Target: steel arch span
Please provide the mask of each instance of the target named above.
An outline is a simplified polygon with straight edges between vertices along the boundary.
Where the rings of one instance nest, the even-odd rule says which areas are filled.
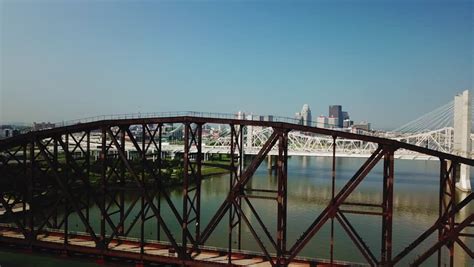
[[[0,202],[4,210],[4,223],[0,225],[0,244],[94,255],[102,260],[110,257],[132,260],[141,264],[150,262],[189,265],[239,265],[262,264],[274,266],[327,264],[341,266],[354,264],[336,260],[333,256],[334,223],[338,223],[370,266],[396,266],[422,244],[425,251],[411,263],[416,267],[436,253],[441,265],[442,250],[449,250],[450,264],[454,267],[454,253],[465,253],[472,258],[474,253],[459,237],[474,237],[463,230],[473,226],[474,213],[461,220],[455,216],[472,201],[474,194],[470,193],[462,200],[456,199],[455,188],[457,167],[460,163],[474,167],[474,160],[396,140],[281,122],[257,121],[223,118],[179,116],[167,117],[95,121],[24,134],[0,141]],[[440,163],[439,178],[439,217],[431,226],[402,251],[393,251],[393,190],[396,179],[395,152],[403,150],[438,158]],[[296,146],[310,147],[323,146],[332,156],[332,200],[294,242],[287,242],[287,196],[289,192],[287,162],[289,153]],[[229,190],[226,197],[208,221],[201,219],[201,194],[202,168],[207,164],[204,158],[203,126],[207,124],[223,124],[228,126],[229,134],[222,144],[229,148],[230,160],[228,165],[222,166],[229,174]],[[181,180],[183,196],[179,204],[172,200],[163,179],[168,174],[164,165],[162,136],[164,125],[169,123],[182,124],[184,133]],[[371,154],[340,190],[335,187],[336,171],[335,159],[339,149],[343,150],[360,143],[370,144],[366,151]],[[383,164],[381,203],[348,202],[348,198],[378,163]],[[346,214],[375,215],[381,217],[380,252],[369,248]],[[300,253],[325,224],[331,225],[330,259],[300,258]],[[277,182],[277,189],[260,188],[249,190],[246,186],[259,166],[271,152],[274,156]],[[274,216],[274,230],[262,220],[252,201],[256,198],[274,203],[277,212]],[[245,131],[258,127],[263,129],[252,142],[257,150],[249,163],[244,164]],[[227,247],[213,248],[207,245],[220,223],[227,226]],[[240,245],[242,224],[247,227],[260,251],[244,251]],[[145,232],[150,225],[158,229],[153,240],[145,239]],[[82,231],[71,230],[70,221],[72,217],[78,218]],[[127,190],[134,190],[139,193],[126,205],[125,200]],[[130,230],[138,224],[140,238],[131,238]],[[98,206],[99,217],[91,216],[90,205]],[[45,207],[38,204],[40,199],[54,199]],[[179,231],[173,231],[168,218],[179,227]],[[315,135],[325,137],[316,141],[306,137]],[[366,207],[377,208],[377,212],[368,212]],[[431,244],[429,236],[438,236]],[[455,242],[462,248],[454,250]],[[131,132],[138,127],[139,134]],[[163,208],[169,211],[165,218]]]

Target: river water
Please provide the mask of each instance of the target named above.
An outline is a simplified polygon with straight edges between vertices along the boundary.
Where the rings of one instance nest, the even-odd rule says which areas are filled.
[[[439,176],[439,161],[421,161],[395,160],[393,239],[393,255],[395,255],[408,245],[435,222],[438,216]],[[293,156],[288,159],[288,219],[287,248],[291,247],[299,236],[304,232],[329,202],[331,197],[331,169],[332,159],[328,157],[301,157]],[[201,206],[201,228],[202,230],[225,198],[229,188],[229,175],[220,175],[202,181]],[[381,226],[382,218],[378,216],[347,214],[346,216],[375,255],[379,259],[381,247]],[[380,162],[357,188],[347,201],[380,204],[382,199],[382,162]],[[335,220],[335,259],[356,262],[365,262],[363,257],[339,224]],[[329,243],[330,223],[328,222],[298,255],[308,257],[329,258]],[[364,162],[364,158],[336,158],[336,193]],[[272,200],[250,199],[272,234],[276,235],[276,201]],[[277,189],[277,178],[266,170],[266,164],[262,164],[249,183],[249,187],[256,189]],[[221,247],[227,247],[227,215],[211,236],[205,245]],[[167,205],[163,203],[162,210],[167,224],[171,229],[175,238],[181,241],[179,226]],[[248,228],[242,223],[242,249],[260,251],[258,246]],[[401,262],[398,266],[406,266],[428,247],[438,237],[436,233]],[[464,253],[460,247],[456,246],[455,266],[474,266],[474,262]],[[145,225],[145,239],[156,239],[156,220],[149,220]],[[171,199],[177,207],[182,207],[182,191],[177,189],[170,192]],[[94,230],[99,231],[99,215],[98,208],[94,206],[91,210],[91,220]],[[70,230],[85,231],[76,215],[70,215]],[[249,208],[244,205],[243,210],[259,233],[260,237],[265,238]],[[474,212],[474,202],[460,212],[458,219],[465,218]],[[28,266],[28,257],[36,257],[27,255],[14,261],[16,266]],[[436,261],[436,253],[423,265],[434,266]],[[461,238],[470,248],[474,248],[474,239]],[[7,254],[0,252],[0,266],[10,266],[2,263],[2,257],[13,257],[11,253]],[[63,260],[54,258],[49,266],[60,266]],[[137,205],[130,216],[129,222],[139,213],[139,205]],[[129,234],[139,238],[139,224]],[[127,203],[131,203],[135,197],[131,192],[127,197]],[[449,258],[445,252],[443,263],[449,264]],[[458,192],[457,199],[462,199],[466,194]],[[270,242],[264,242],[270,252]],[[166,241],[165,234],[161,232],[162,239]]]

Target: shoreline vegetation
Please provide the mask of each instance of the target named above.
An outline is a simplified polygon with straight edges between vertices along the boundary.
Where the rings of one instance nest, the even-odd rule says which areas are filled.
[[[161,169],[160,178],[161,186],[172,190],[183,184],[184,166],[182,155],[172,158],[162,158],[161,163],[156,160],[147,159],[148,168],[144,166],[142,159],[138,158],[132,159],[128,161],[134,173],[144,182],[145,186],[156,186],[155,178]],[[58,155],[57,162],[52,162],[57,166],[56,171],[59,175],[69,181],[72,187],[80,188],[83,187],[83,179],[85,175],[92,188],[96,189],[102,187],[102,180],[103,162],[99,160],[92,161],[87,169],[87,162],[83,159],[75,159],[73,164],[66,164],[66,160],[64,155]],[[34,185],[37,189],[54,187],[56,183],[55,176],[55,172],[50,168],[48,163],[43,161],[36,161],[33,175],[29,169],[25,172],[21,165],[12,164],[10,174],[0,182],[0,186],[7,191],[14,189],[13,187],[24,186],[28,184],[30,177],[34,177]],[[111,184],[124,186],[136,187],[136,181],[133,175],[122,162],[119,158],[115,158],[110,155],[106,162],[106,183]],[[229,155],[212,155],[206,161],[202,161],[201,172],[201,178],[206,179],[210,177],[222,175],[229,173],[230,159]],[[195,161],[191,161],[188,166],[189,174],[191,177],[197,170],[197,165]],[[82,174],[78,174],[71,165],[84,171]],[[194,183],[194,177],[189,178],[190,183]],[[152,167],[155,176],[149,171]]]
[[[161,173],[160,177],[162,186],[167,187],[176,187],[182,184],[184,175],[183,158],[166,158],[161,160]],[[218,157],[212,157],[208,160],[202,162],[213,166],[201,165],[201,178],[206,179],[213,176],[217,176],[229,173],[229,170],[218,166],[230,166],[230,157],[223,155]],[[154,176],[143,165],[141,159],[139,159],[130,161],[130,164],[135,173],[142,179],[142,174],[145,185],[150,186],[155,184]],[[91,166],[91,172],[89,178],[91,184],[99,185],[101,182],[101,178],[100,171],[97,172],[97,169],[101,170],[102,167],[101,162],[97,162],[98,166]],[[124,172],[126,184],[130,183],[135,184],[136,182],[133,176],[125,167]],[[148,164],[154,171],[156,176],[158,176],[158,168],[160,163],[156,161],[147,160]],[[190,176],[197,171],[197,165],[195,162],[191,162],[188,168]],[[120,162],[116,168],[116,172],[120,172]],[[113,172],[109,167],[108,169],[108,173]],[[190,177],[190,182],[194,182],[194,179]],[[108,166],[115,166],[113,164],[108,164]],[[114,176],[118,178],[117,175],[112,175]]]
[[[46,207],[53,204],[54,200],[60,193],[55,189],[57,183],[55,176],[54,171],[50,169],[46,163],[37,161],[34,173],[34,202],[37,207]],[[118,186],[130,191],[139,190],[135,179],[131,173],[125,166],[122,166],[121,160],[117,158],[107,158],[106,184],[113,186],[112,192]],[[179,190],[183,183],[184,170],[182,157],[161,159],[161,186],[168,192]],[[227,155],[210,156],[212,157],[202,162],[209,165],[201,165],[201,178],[202,180],[217,176],[225,175],[229,173],[230,157]],[[84,194],[86,189],[82,180],[70,167],[68,169],[64,155],[58,155],[57,172],[71,186],[68,188],[77,194]],[[7,179],[3,179],[0,183],[0,187],[6,192],[20,188],[25,188],[32,174],[29,170],[26,174],[19,166],[15,166],[15,171],[11,172]],[[129,161],[130,166],[139,179],[143,179],[145,187],[157,188],[158,184],[155,180],[149,169],[145,168],[141,159],[135,159]],[[103,190],[102,183],[102,175],[103,162],[99,160],[91,162],[87,180],[92,190],[99,192]],[[147,164],[152,168],[156,176],[158,176],[158,168],[160,164],[158,161],[147,160]],[[77,167],[85,166],[86,161],[77,159],[74,165]],[[191,160],[189,167],[189,174],[192,175],[191,167],[196,170],[197,164]],[[190,175],[189,183],[194,185],[195,179]],[[4,195],[14,199],[20,196],[8,195],[8,193]],[[2,222],[6,217],[0,216]],[[82,175],[87,175],[86,170]]]

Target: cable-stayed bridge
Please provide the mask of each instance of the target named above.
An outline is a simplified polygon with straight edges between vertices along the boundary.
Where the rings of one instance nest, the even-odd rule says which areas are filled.
[[[363,134],[384,138],[387,138],[447,153],[467,156],[472,158],[473,152],[470,144],[464,147],[455,145],[455,102],[454,100],[392,131],[382,132],[363,132]],[[330,156],[332,152],[332,148],[334,141],[338,149],[338,156],[353,157],[368,157],[378,146],[374,143],[350,139],[340,138],[336,140],[329,136],[297,131],[291,131],[289,134],[289,155],[314,156]],[[256,127],[247,127],[244,137],[245,151],[246,154],[255,154],[272,133],[272,128],[268,127]],[[228,153],[230,145],[230,132],[225,132],[217,138],[208,140],[205,146],[205,151],[209,153]],[[395,157],[401,159],[413,159],[428,160],[437,158],[411,151],[402,149],[397,151]],[[472,125],[472,121],[473,115],[462,118],[457,118],[461,125]],[[474,138],[474,134],[469,134],[470,138],[470,143]],[[469,103],[468,113],[472,113],[472,108]],[[168,149],[179,152],[179,150],[173,150],[174,146],[169,146]],[[338,129],[342,131],[345,129]]]
[[[394,130],[385,132],[363,132],[363,134],[368,135],[391,139],[447,153],[461,155],[466,154],[471,158],[473,154],[472,149],[465,149],[455,146],[455,136],[454,123],[456,115],[454,111],[455,107],[454,100]],[[296,131],[289,132],[289,153],[295,155],[312,155],[319,156],[331,153],[334,140],[330,137],[322,135],[318,135]],[[337,139],[336,144],[339,149],[339,156],[346,156],[363,157],[370,154],[376,149],[376,145],[373,143],[348,139]],[[268,138],[272,133],[271,127],[250,127],[245,134],[246,153],[253,154]],[[228,132],[213,140],[210,140],[207,144],[209,151],[220,152],[225,152],[230,145],[230,133]],[[404,150],[399,150],[396,154],[397,158],[418,159],[430,159],[415,152]],[[472,114],[469,118],[459,119],[462,124],[468,124],[467,119],[472,120]],[[470,134],[470,140],[474,139],[474,134]],[[469,105],[469,112],[472,113],[472,109]],[[469,125],[472,125],[472,121],[469,121]]]

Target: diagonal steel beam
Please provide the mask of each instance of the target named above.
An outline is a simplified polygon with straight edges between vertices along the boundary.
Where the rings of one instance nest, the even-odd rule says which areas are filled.
[[[275,144],[278,139],[279,132],[274,131],[263,146],[262,148],[242,175],[240,180],[230,190],[227,198],[226,198],[212,218],[203,232],[199,241],[199,244],[204,244],[214,230],[225,214],[230,207],[233,200],[238,196],[239,192],[245,185],[249,180],[254,173],[265,157]]]
[[[464,251],[473,259],[474,259],[474,253],[463,241],[458,238],[460,237],[456,237],[455,240]]]
[[[174,205],[166,191],[161,186],[157,186],[159,191],[165,199],[167,203],[174,215],[180,225],[183,225],[183,220],[181,216]],[[143,151],[140,147],[133,135],[130,131],[131,130],[127,129],[127,135],[128,133],[130,139],[134,145],[136,150],[140,154],[144,153]],[[153,168],[149,165],[148,161],[144,161],[144,166],[156,180],[157,176]],[[186,234],[191,242],[192,243],[196,242],[195,241],[192,235],[191,235],[189,231],[185,231]],[[157,178],[161,180],[161,176]]]
[[[241,217],[243,219],[250,231],[257,243],[265,255],[266,258],[273,267],[275,265],[273,261],[271,256],[266,248],[255,230],[251,224],[249,220],[245,214],[242,210],[241,206],[237,204],[235,199],[232,199],[231,201],[236,210]]]
[[[289,251],[288,263],[295,257],[330,218],[334,216],[336,212],[339,207],[344,201],[353,191],[357,186],[366,176],[380,160],[384,153],[383,149],[379,146],[376,151],[372,154],[356,173],[346,184],[340,191],[334,199],[334,201],[329,204],[314,221],[298,240],[295,243]]]
[[[374,255],[350,223],[346,216],[339,209],[337,213],[336,212],[336,217],[339,222],[343,228],[347,233],[351,239],[363,255],[371,266],[377,266],[378,264],[376,257]]]
[[[87,178],[83,176],[83,172],[80,167],[70,153],[67,146],[66,145],[62,140],[63,139],[59,138],[58,141],[61,146],[62,147],[66,157],[70,166],[74,171],[77,177],[79,177],[82,181],[86,187],[88,192],[93,192],[94,190],[90,184],[90,182]],[[102,207],[96,195],[97,194],[91,194],[92,198],[94,202],[99,208],[101,212],[101,214],[106,214],[108,208]],[[112,220],[111,220],[109,216],[104,216],[106,221],[112,229],[115,229],[116,227]]]
[[[67,187],[62,181],[60,176],[57,171],[53,168],[53,165],[51,161],[44,150],[45,149],[44,145],[40,142],[36,142],[38,145],[40,149],[40,153],[41,153],[45,160],[52,170],[53,175],[55,178],[57,183],[60,187],[64,196],[69,199],[69,200],[75,211],[78,215],[83,224],[85,225],[93,240],[95,241],[96,245],[100,245],[100,242],[93,229],[88,222],[80,209],[77,204],[77,199],[73,197],[71,193]]]
[[[242,197],[245,201],[253,214],[257,220],[257,221],[262,229],[263,229],[265,234],[274,248],[277,252],[278,253],[282,253],[282,252],[278,246],[262,220],[254,207],[248,198],[245,194],[242,194]]]
[[[439,229],[440,225],[450,217],[457,213],[457,212],[470,203],[474,198],[474,193],[470,193],[466,198],[452,208],[449,213],[445,213],[443,216],[439,217],[437,221],[428,229],[423,233],[409,245],[395,257],[393,259],[390,265],[394,265],[400,261],[404,257],[412,251],[416,247],[427,238],[435,231]]]
[[[154,205],[153,200],[149,195],[147,190],[143,182],[138,175],[133,169],[128,161],[124,152],[118,149],[118,153],[126,168],[130,173],[135,180],[136,184],[141,190],[142,194],[151,208],[158,220],[161,225],[163,230],[167,236],[169,241],[177,252],[182,260],[186,260],[191,257],[186,253],[186,248],[179,247],[176,241],[159,212],[156,206]],[[112,135],[111,137],[112,141],[116,147],[121,147],[117,140],[112,134],[111,130],[108,127],[107,131]]]
[[[15,222],[16,226],[17,225],[24,236],[26,238],[28,238],[31,233],[28,232],[28,231],[17,217],[14,212],[13,212],[11,207],[8,203],[4,198],[4,194],[2,193],[0,193],[0,202],[3,206],[5,209],[7,214],[10,214]],[[31,229],[32,232],[35,230]]]
[[[106,243],[109,244],[115,236],[117,236],[121,230],[120,228],[123,227],[124,224],[129,215],[135,206],[139,199],[138,195],[137,197],[135,197],[133,202],[132,203],[128,208],[123,217],[122,217],[117,225],[118,227],[113,228],[113,231],[109,238],[107,238]],[[122,230],[123,232],[123,229]]]
[[[451,242],[456,239],[460,232],[472,222],[474,221],[474,214],[472,214],[469,216],[459,224],[455,227],[449,230],[440,240],[431,247],[424,253],[417,258],[411,265],[412,266],[418,266],[422,263],[440,248],[449,242]]]

